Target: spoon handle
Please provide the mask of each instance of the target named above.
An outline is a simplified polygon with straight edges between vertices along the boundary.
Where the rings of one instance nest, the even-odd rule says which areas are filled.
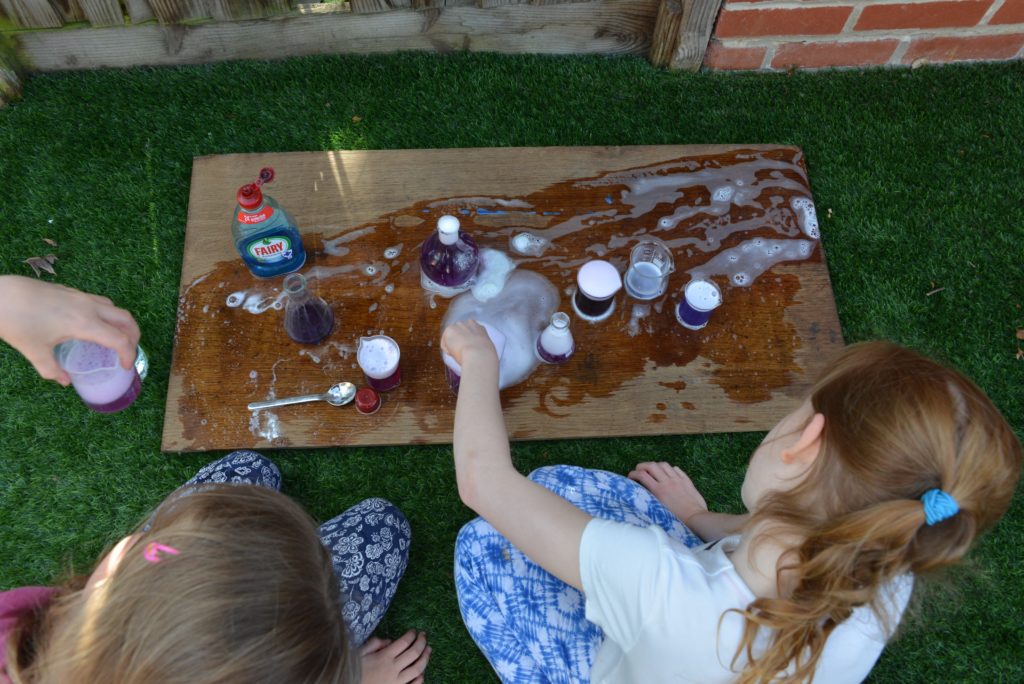
[[[310,395],[306,395],[255,402],[248,404],[248,410],[259,410],[294,404],[310,402],[327,399],[324,394],[314,394]]]

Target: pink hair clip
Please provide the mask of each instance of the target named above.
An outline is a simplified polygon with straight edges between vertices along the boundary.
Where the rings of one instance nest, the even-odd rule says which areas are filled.
[[[156,542],[151,542],[145,546],[143,556],[149,562],[155,564],[164,559],[160,556],[161,552],[173,555],[179,555],[179,551],[173,547]]]

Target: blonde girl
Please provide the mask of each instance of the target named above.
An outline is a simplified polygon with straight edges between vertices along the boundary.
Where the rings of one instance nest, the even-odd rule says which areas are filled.
[[[383,499],[366,499],[318,528],[298,505],[279,492],[280,472],[272,462],[256,452],[239,451],[210,464],[162,504],[147,522],[108,552],[90,575],[59,588],[30,587],[0,593],[0,682],[19,684],[200,684],[253,682],[282,683],[421,682],[430,652],[425,635],[412,630],[393,642],[369,637],[387,609],[408,561],[409,523],[398,509]]]
[[[1006,512],[1020,473],[1021,444],[983,392],[961,375],[897,345],[881,342],[850,346],[824,373],[801,406],[777,424],[753,454],[741,489],[747,515],[713,514],[684,472],[666,463],[640,463],[628,477],[567,466],[543,468],[524,478],[513,468],[498,395],[496,354],[485,332],[472,321],[447,328],[441,345],[463,368],[455,420],[454,453],[460,497],[481,516],[463,527],[456,544],[456,584],[465,625],[503,682],[816,682],[834,684],[864,680],[900,619],[916,579],[961,560],[976,539]]]

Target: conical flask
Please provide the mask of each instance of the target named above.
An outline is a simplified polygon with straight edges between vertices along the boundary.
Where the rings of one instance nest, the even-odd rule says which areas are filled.
[[[285,306],[284,326],[289,337],[296,342],[303,344],[317,344],[332,331],[334,324],[334,313],[325,300],[309,292],[306,279],[302,274],[294,273],[287,276],[284,281],[284,289],[287,299]]]

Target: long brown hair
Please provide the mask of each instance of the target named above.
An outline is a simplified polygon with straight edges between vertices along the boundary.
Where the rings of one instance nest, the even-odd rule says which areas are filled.
[[[978,535],[996,523],[1008,507],[1021,471],[1021,444],[986,395],[967,378],[912,351],[884,341],[849,346],[814,385],[809,398],[814,412],[825,415],[822,450],[803,481],[787,492],[769,492],[750,519],[749,526],[764,525],[770,533],[779,532],[803,540],[778,564],[779,587],[783,572],[792,590],[779,598],[758,598],[744,611],[745,629],[733,663],[745,654],[747,663],[738,680],[744,684],[763,682],[799,682],[811,679],[829,634],[859,606],[870,605],[885,628],[893,628],[878,588],[902,574],[924,574],[960,561]],[[936,487],[953,496],[960,512],[934,525],[927,526],[921,496]],[[754,656],[754,642],[761,627],[771,630],[769,646],[759,657]]]
[[[202,489],[177,496],[160,506],[149,529],[141,534],[109,577],[89,593],[71,588],[55,599],[33,635],[27,623],[8,640],[8,669],[15,684],[102,682],[106,684],[205,684],[254,681],[340,683],[358,680],[358,659],[352,651],[340,613],[339,590],[328,551],[320,543],[313,520],[290,498],[263,487],[243,485],[205,485]],[[157,564],[145,559],[144,550],[151,541],[174,548],[179,554],[164,553]],[[34,649],[23,647],[34,640]]]

